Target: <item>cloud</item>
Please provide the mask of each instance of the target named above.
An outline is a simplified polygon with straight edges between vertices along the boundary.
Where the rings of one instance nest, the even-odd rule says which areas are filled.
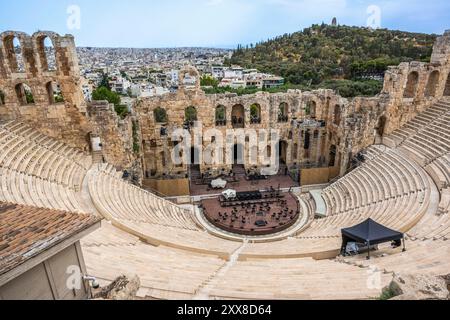
[[[335,9],[343,9],[347,7],[347,0],[324,0],[320,1],[314,0],[266,0],[268,4],[277,5],[281,7],[285,7],[291,9],[299,9],[307,11],[321,12],[322,14],[324,7],[328,11]]]
[[[208,0],[206,4],[208,6],[218,6],[224,3],[224,0]]]

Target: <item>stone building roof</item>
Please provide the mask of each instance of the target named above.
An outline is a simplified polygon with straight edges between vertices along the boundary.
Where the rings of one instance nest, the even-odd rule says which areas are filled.
[[[45,251],[98,223],[101,219],[94,216],[47,209],[10,204],[0,202],[0,276],[8,272]]]

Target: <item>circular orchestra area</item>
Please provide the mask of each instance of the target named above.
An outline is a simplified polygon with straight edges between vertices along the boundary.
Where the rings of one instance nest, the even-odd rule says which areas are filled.
[[[259,236],[277,233],[285,230],[294,225],[299,218],[300,214],[300,205],[297,197],[290,192],[282,192],[271,187],[264,191],[236,192],[234,197],[227,197],[223,195],[213,199],[205,199],[201,201],[200,207],[206,219],[215,226],[225,231],[240,235],[253,236]]]

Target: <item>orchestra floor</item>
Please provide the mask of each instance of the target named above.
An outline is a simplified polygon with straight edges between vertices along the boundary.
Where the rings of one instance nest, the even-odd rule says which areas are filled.
[[[217,227],[226,231],[238,234],[254,236],[255,235],[266,235],[282,231],[293,225],[297,220],[300,213],[298,200],[296,196],[290,193],[281,193],[279,197],[272,193],[273,197],[269,194],[261,200],[236,201],[231,203],[227,203],[228,207],[222,206],[226,202],[221,203],[220,198],[210,199],[206,199],[201,202],[204,214],[208,221]]]

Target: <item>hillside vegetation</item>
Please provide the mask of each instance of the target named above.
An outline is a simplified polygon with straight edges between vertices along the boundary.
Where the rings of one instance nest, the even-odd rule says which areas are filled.
[[[314,26],[292,34],[288,34],[260,43],[246,47],[240,46],[234,51],[232,58],[226,61],[227,65],[236,64],[248,68],[256,68],[263,72],[272,73],[284,77],[288,85],[297,85],[315,88],[320,87],[338,89],[344,96],[371,95],[378,93],[382,88],[381,81],[372,80],[379,78],[390,65],[397,65],[401,62],[414,60],[421,61],[429,61],[436,35],[413,33],[383,29],[373,30],[367,28],[343,26],[332,26],[323,24]]]

